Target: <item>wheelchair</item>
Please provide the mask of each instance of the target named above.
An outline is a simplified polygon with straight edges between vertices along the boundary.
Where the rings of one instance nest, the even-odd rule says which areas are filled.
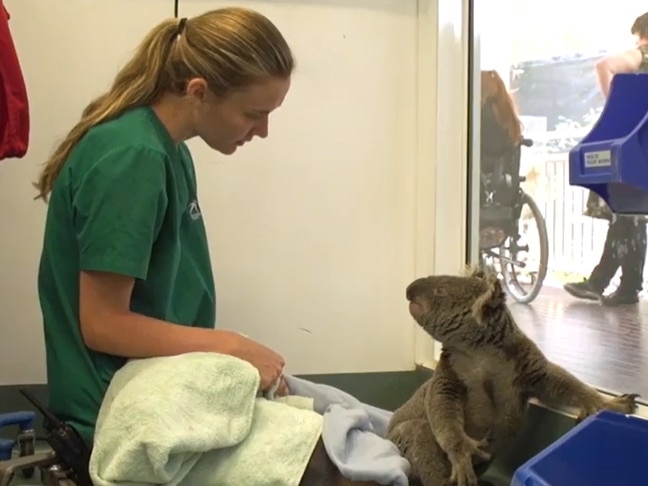
[[[0,486],[8,486],[12,484],[12,480],[17,476],[25,477],[24,471],[39,469],[40,479],[40,483],[44,486],[79,486],[74,480],[70,479],[69,471],[60,464],[56,455],[52,450],[42,452],[38,452],[31,455],[22,456],[0,461]]]
[[[22,463],[26,463],[26,467],[21,467],[20,474],[23,478],[30,479],[34,474],[34,468],[31,464],[35,450],[35,432],[34,428],[35,412],[25,411],[27,412],[20,412],[4,413],[0,414],[0,428],[12,426],[19,428],[15,439],[4,438],[0,438],[0,465],[4,464],[12,458],[14,450],[17,450],[18,462]],[[2,472],[0,472],[0,484],[4,485],[6,481],[3,480]]]
[[[27,390],[20,390],[21,394],[30,401],[44,417],[43,427],[46,433],[46,440],[49,447],[41,451],[36,450],[36,438],[34,424],[36,413],[31,410],[0,415],[0,425],[17,425],[19,429],[17,440],[0,439],[0,486],[9,486],[16,476],[28,479],[32,478],[38,469],[40,483],[45,486],[92,486],[88,471],[90,451],[75,429],[68,424],[61,421],[48,410]],[[18,454],[12,454],[17,445]]]
[[[16,439],[0,439],[0,486],[9,486],[13,479],[31,479],[38,469],[40,476],[40,481],[47,486],[76,486],[74,482],[66,482],[67,478],[53,451],[36,452],[36,439],[34,425],[36,412],[30,411],[19,411],[10,413],[0,414],[0,427],[17,426],[18,430]]]
[[[544,217],[535,201],[520,186],[527,179],[520,174],[521,147],[533,147],[533,141],[524,137],[515,149],[501,157],[482,157],[482,168],[480,182],[479,264],[494,269],[503,281],[506,289],[516,302],[526,304],[530,303],[539,295],[548,269],[549,247],[547,228]]]

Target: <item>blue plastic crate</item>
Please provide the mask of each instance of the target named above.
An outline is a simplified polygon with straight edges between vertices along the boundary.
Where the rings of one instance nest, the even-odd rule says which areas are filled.
[[[570,150],[569,157],[570,172],[569,177],[569,185],[580,186],[593,191],[606,201],[613,212],[621,214],[648,214],[648,73],[620,73],[613,76],[610,92],[601,114],[589,133],[575,146]]]
[[[648,485],[648,420],[608,411],[603,411],[586,419],[558,440],[518,468],[513,477],[511,486],[639,486]]]

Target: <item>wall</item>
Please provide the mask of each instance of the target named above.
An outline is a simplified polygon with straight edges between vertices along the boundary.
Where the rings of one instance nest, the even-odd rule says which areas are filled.
[[[415,333],[404,300],[404,286],[425,267],[419,258],[435,249],[417,250],[416,232],[434,222],[434,210],[423,224],[416,209],[421,200],[417,188],[417,163],[422,152],[416,130],[422,109],[417,109],[417,47],[421,34],[417,27],[417,2],[398,0],[326,1],[244,2],[270,16],[284,32],[298,57],[298,69],[286,104],[271,118],[271,138],[254,143],[228,159],[206,149],[199,140],[190,142],[198,168],[201,204],[210,236],[219,297],[218,322],[221,327],[237,329],[271,345],[286,356],[291,373],[320,373],[412,369]],[[31,148],[25,159],[0,161],[0,233],[4,241],[0,249],[0,384],[44,382],[44,350],[35,283],[46,206],[32,200],[31,181],[58,138],[74,123],[90,98],[107,88],[115,72],[149,26],[172,13],[172,0],[114,0],[105,3],[82,0],[5,0],[12,17],[11,26],[29,88],[32,120]],[[182,0],[180,14],[189,16],[225,2]]]

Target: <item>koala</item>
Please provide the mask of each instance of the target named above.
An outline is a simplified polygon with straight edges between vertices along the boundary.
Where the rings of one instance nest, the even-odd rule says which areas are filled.
[[[627,394],[608,399],[559,366],[549,361],[535,344],[519,329],[506,304],[506,295],[496,274],[489,270],[476,268],[470,270],[463,276],[432,276],[415,280],[405,289],[410,313],[421,328],[442,344],[442,353],[432,378],[425,383],[393,414],[388,427],[388,437],[411,463],[413,477],[425,486],[474,486],[499,452],[515,438],[524,425],[529,399],[534,398],[549,406],[576,407],[579,421],[603,408],[627,414],[635,411],[637,394]]]

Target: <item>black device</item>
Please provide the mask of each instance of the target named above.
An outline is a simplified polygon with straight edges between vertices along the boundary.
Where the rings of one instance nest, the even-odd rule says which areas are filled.
[[[42,404],[27,389],[19,389],[20,393],[41,413],[44,419],[43,424],[46,435],[46,439],[49,445],[55,453],[60,464],[64,468],[69,470],[69,472],[73,477],[69,478],[76,482],[78,486],[93,486],[89,474],[89,468],[90,450],[85,442],[76,430],[70,425],[60,420]]]

